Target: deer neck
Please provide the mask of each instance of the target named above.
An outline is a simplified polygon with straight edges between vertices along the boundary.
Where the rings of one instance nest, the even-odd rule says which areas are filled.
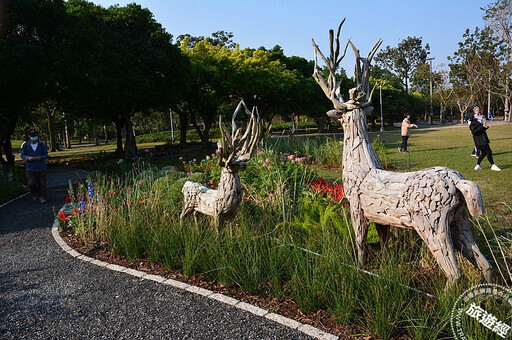
[[[223,213],[227,213],[236,207],[240,203],[242,196],[242,189],[240,179],[237,171],[223,167],[221,171],[221,175],[217,190],[217,197],[222,198],[223,202]]]
[[[343,157],[342,172],[344,188],[348,198],[350,199],[350,192],[357,191],[361,182],[372,169],[383,169],[383,168],[373,148],[368,135],[367,127],[366,114],[363,109],[357,108],[344,114],[341,120],[344,132],[344,142]]]

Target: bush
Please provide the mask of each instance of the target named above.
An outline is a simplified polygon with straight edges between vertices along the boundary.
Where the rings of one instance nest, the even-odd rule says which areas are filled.
[[[92,171],[86,176],[87,180],[94,180],[101,179],[103,176],[104,175],[103,172],[94,170],[96,171]]]
[[[152,143],[163,142],[169,145],[173,144],[172,143],[172,135],[171,131],[160,131],[162,132],[157,132],[136,136],[136,143]],[[190,130],[187,130],[187,142],[199,142],[201,141],[197,132],[194,128]],[[219,139],[221,138],[220,128],[212,128],[209,133],[209,138],[214,140]],[[174,135],[175,143],[179,142],[180,134],[180,130],[175,130]]]
[[[284,130],[291,129],[293,123],[289,122],[284,122],[282,123],[278,123],[272,124],[271,129],[272,132],[280,131]],[[317,128],[317,126],[316,122],[300,122],[296,124],[296,128],[299,129],[313,128]]]

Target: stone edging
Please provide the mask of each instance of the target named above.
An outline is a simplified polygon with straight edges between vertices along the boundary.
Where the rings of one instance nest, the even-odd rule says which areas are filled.
[[[63,240],[58,231],[59,222],[56,218],[51,230],[53,236],[58,245],[66,252],[70,255],[85,262],[89,262],[98,266],[111,270],[124,273],[143,279],[154,281],[193,293],[201,295],[207,298],[219,301],[231,306],[251,313],[255,315],[269,319],[289,328],[295,329],[308,335],[320,339],[331,340],[338,339],[338,336],[325,332],[313,326],[301,323],[297,321],[269,311],[267,310],[219,293],[210,290],[195,286],[179,281],[165,278],[161,276],[154,275],[133,269],[101,261],[81,254],[73,249]]]
[[[0,205],[0,209],[1,208],[12,202],[25,196],[29,194],[31,192],[27,192],[23,194],[2,204]]]

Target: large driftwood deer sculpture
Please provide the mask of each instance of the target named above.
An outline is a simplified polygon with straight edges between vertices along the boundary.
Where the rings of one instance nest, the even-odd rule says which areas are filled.
[[[182,192],[184,196],[184,202],[180,220],[182,220],[188,213],[193,212],[196,223],[198,213],[212,216],[217,229],[223,225],[225,217],[233,214],[242,198],[242,189],[238,172],[244,170],[261,138],[261,126],[257,108],[253,107],[252,114],[247,108],[242,100],[237,107],[233,115],[232,122],[232,133],[228,132],[221,118],[219,122],[222,138],[218,143],[219,157],[219,164],[222,168],[221,175],[217,190],[210,189],[199,183],[187,181],[182,188]],[[241,129],[237,129],[235,119],[242,106],[250,117],[245,133],[241,136]]]
[[[379,39],[366,58],[360,56],[359,52],[349,39],[342,56],[339,56],[339,35],[345,19],[340,23],[335,38],[334,31],[330,29],[330,56],[328,60],[313,40],[315,55],[315,66],[313,76],[324,92],[334,105],[334,109],[326,113],[332,118],[339,119],[342,124],[344,133],[342,177],[345,193],[349,201],[351,216],[356,238],[359,265],[364,264],[366,257],[366,239],[370,220],[376,224],[381,244],[385,245],[389,237],[390,227],[401,227],[415,230],[426,243],[440,266],[448,278],[447,285],[452,284],[460,278],[454,247],[474,265],[482,271],[486,280],[491,282],[491,266],[478,247],[470,230],[468,213],[475,217],[482,215],[485,211],[480,189],[476,183],[466,180],[459,172],[443,167],[435,167],[414,172],[398,173],[383,170],[368,137],[366,115],[372,111],[370,86],[369,81],[371,60],[382,42]],[[350,99],[345,102],[340,92],[340,82],[336,81],[335,73],[346,51],[349,44],[353,50],[356,61],[354,78],[356,87],[349,91]],[[318,69],[317,54],[321,57],[329,71],[327,83]]]

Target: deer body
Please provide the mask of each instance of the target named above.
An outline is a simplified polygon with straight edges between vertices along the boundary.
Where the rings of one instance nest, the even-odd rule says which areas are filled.
[[[187,181],[182,188],[182,192],[184,196],[184,200],[182,212],[180,216],[180,221],[189,213],[193,211],[195,220],[197,225],[197,213],[202,213],[213,217],[215,225],[217,229],[223,225],[225,217],[233,214],[238,206],[242,198],[242,188],[238,172],[244,170],[257,144],[259,143],[261,131],[260,122],[257,110],[255,106],[252,113],[248,111],[242,99],[234,113],[232,121],[232,133],[228,132],[221,120],[220,123],[222,138],[218,143],[219,155],[219,165],[222,167],[220,179],[217,190],[210,189],[199,183]],[[250,116],[249,123],[243,136],[241,136],[241,129],[236,128],[235,120],[236,116],[242,105]]]
[[[389,236],[389,227],[401,227],[415,230],[426,243],[451,284],[461,277],[455,254],[455,249],[459,250],[466,258],[483,272],[487,280],[491,281],[491,267],[479,249],[469,228],[468,210],[474,218],[486,212],[478,185],[465,179],[459,172],[443,167],[435,167],[414,172],[398,173],[383,170],[367,136],[365,111],[371,111],[371,106],[366,109],[355,109],[346,114],[340,119],[344,127],[343,175],[343,183],[349,202],[358,251],[358,260],[361,264],[365,262],[366,256],[365,244],[370,220],[376,224],[382,244],[385,244]]]
[[[222,168],[219,184],[217,190],[210,189],[199,183],[188,181],[184,184],[182,191],[184,195],[184,205],[181,215],[181,219],[189,213],[193,211],[195,216],[200,213],[213,217],[215,225],[218,226],[224,221],[224,217],[231,214],[238,206],[242,197],[242,189],[239,176],[237,171],[231,171],[225,168]]]
[[[357,86],[349,91],[350,100],[345,102],[340,92],[340,83],[336,81],[336,70],[345,53],[339,59],[339,35],[343,20],[334,39],[334,30],[329,31],[331,41],[330,58],[324,56],[314,41],[315,57],[315,66],[313,76],[335,108],[327,113],[331,118],[339,119],[342,124],[344,132],[344,142],[342,176],[345,193],[350,203],[351,217],[356,239],[359,265],[363,265],[366,259],[366,239],[370,221],[374,222],[382,245],[388,241],[390,227],[401,227],[415,230],[429,247],[437,262],[448,278],[447,284],[452,284],[461,277],[455,254],[455,249],[482,271],[487,281],[491,283],[491,267],[476,243],[469,227],[469,213],[475,217],[485,212],[480,189],[477,184],[466,180],[459,172],[443,167],[436,167],[408,173],[396,173],[384,170],[372,146],[368,136],[366,115],[372,111],[369,87],[370,62],[382,41],[378,41],[366,58],[360,57],[359,52],[350,41],[346,44],[352,46],[356,59],[356,64],[354,78]],[[317,53],[321,56],[330,74],[327,83],[317,68]]]

